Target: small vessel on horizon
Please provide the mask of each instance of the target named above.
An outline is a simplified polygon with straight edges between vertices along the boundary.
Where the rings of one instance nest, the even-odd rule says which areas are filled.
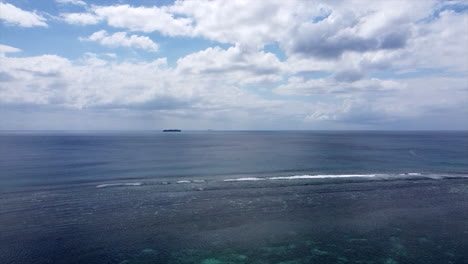
[[[181,132],[181,130],[179,129],[167,129],[163,130],[163,132]]]

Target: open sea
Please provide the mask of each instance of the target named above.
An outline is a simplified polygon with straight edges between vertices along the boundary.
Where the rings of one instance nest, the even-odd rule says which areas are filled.
[[[384,131],[184,131],[180,133],[104,131],[54,132],[0,131],[0,264],[80,263],[85,264],[277,264],[352,264],[459,264],[468,263],[468,131],[406,132]]]

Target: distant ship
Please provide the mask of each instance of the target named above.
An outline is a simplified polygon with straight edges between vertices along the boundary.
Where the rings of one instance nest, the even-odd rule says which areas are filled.
[[[181,130],[179,129],[167,129],[163,130],[163,132],[181,132]]]

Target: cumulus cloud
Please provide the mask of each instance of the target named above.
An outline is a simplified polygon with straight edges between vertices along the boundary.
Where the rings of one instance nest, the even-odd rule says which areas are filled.
[[[270,1],[266,2],[260,1],[190,1],[177,1],[174,5],[170,7],[170,11],[187,16],[194,19],[193,34],[224,43],[240,43],[244,45],[250,45],[257,46],[277,40],[284,32],[295,13],[302,10],[303,4],[296,1]],[[315,10],[312,6],[309,10]]]
[[[287,61],[290,70],[293,74],[310,71],[325,71],[331,74],[338,81],[344,81],[351,82],[366,78],[374,73],[384,71],[393,71],[399,73],[423,71],[429,69],[441,72],[459,74],[466,73],[468,69],[468,56],[466,50],[466,43],[468,43],[468,29],[465,25],[468,18],[466,13],[447,10],[439,13],[439,15],[428,20],[414,21],[408,25],[410,32],[404,46],[398,49],[390,48],[362,50],[350,50],[350,46],[345,46],[336,53],[337,57],[330,57],[319,55],[315,57],[310,54],[303,54],[290,52]],[[312,49],[318,48],[310,43]]]
[[[124,28],[131,31],[158,32],[168,36],[202,37],[211,40],[261,50],[266,44],[276,44],[286,53],[290,72],[310,71],[336,71],[335,76],[337,80],[355,81],[364,77],[368,71],[387,69],[395,65],[407,65],[418,62],[420,68],[423,64],[439,65],[446,60],[445,67],[455,64],[446,59],[440,61],[438,57],[457,58],[458,66],[466,66],[464,58],[456,55],[463,51],[463,42],[454,36],[466,36],[466,13],[457,13],[448,9],[437,13],[437,17],[427,20],[438,10],[444,10],[444,4],[436,1],[339,1],[323,3],[311,1],[223,1],[189,1],[177,1],[171,5],[156,7],[122,5],[104,6],[94,6],[88,9],[88,13],[69,13],[61,15],[68,23],[81,24],[94,24],[104,20],[111,27]],[[426,45],[433,41],[437,47],[436,53],[431,53],[432,45]],[[354,61],[354,65],[342,66]],[[448,54],[449,49],[454,52]]]
[[[158,45],[154,42],[147,36],[129,35],[125,32],[117,32],[111,35],[110,35],[104,30],[95,32],[86,38],[80,38],[81,41],[96,41],[102,45],[114,47],[118,47],[120,46],[125,47],[142,49],[151,52],[158,52]]]
[[[354,80],[364,77],[358,75],[368,70],[379,70],[400,64],[407,64],[419,60],[419,64],[427,63],[431,54],[430,49],[434,46],[425,44],[434,41],[437,46],[436,55],[457,58],[460,66],[463,62],[464,57],[447,55],[447,48],[458,54],[463,48],[463,43],[455,35],[466,36],[466,13],[457,13],[449,9],[438,12],[436,17],[429,19],[438,10],[444,10],[449,3],[445,4],[437,1],[366,1],[360,0],[343,2],[339,1],[323,3],[312,1],[293,0],[289,1],[195,1],[177,1],[171,5],[156,7],[122,5],[104,6],[94,6],[85,13],[69,13],[61,15],[68,23],[79,24],[94,24],[104,20],[111,27],[124,28],[131,31],[158,32],[168,36],[177,36],[200,37],[219,42],[248,47],[260,50],[267,44],[276,44],[286,53],[291,71],[328,70],[357,59],[358,63],[347,69],[340,69],[335,78]],[[438,62],[437,58],[430,62]]]
[[[180,110],[185,108],[218,110],[238,107],[240,105],[261,108],[266,101],[242,91],[239,87],[227,85],[215,85],[207,79],[203,82],[198,81],[200,76],[182,74],[167,65],[166,59],[157,59],[151,62],[126,62],[117,63],[106,59],[107,55],[88,54],[79,61],[73,61],[54,55],[45,55],[25,58],[1,57],[1,72],[11,75],[17,81],[12,85],[0,86],[2,103],[26,103],[60,105],[64,107],[81,108],[141,108],[167,109],[172,110],[176,108]]]
[[[86,2],[85,2],[81,0],[55,0],[57,3],[66,4],[78,5],[83,6],[87,5]]]
[[[227,129],[255,128],[259,124],[274,123],[281,119],[300,120],[304,114],[304,104],[292,103],[264,98],[253,92],[244,89],[240,83],[231,82],[231,77],[220,74],[207,75],[180,71],[177,67],[169,67],[165,59],[161,58],[150,62],[128,61],[116,61],[104,55],[90,53],[79,60],[73,61],[54,55],[47,55],[21,58],[9,57],[0,58],[0,78],[3,73],[8,74],[8,82],[0,83],[0,104],[4,110],[12,111],[19,106],[50,111],[46,109],[64,109],[64,111],[92,111],[106,116],[118,112],[120,117],[131,116],[157,119],[166,124],[184,124],[184,128],[190,124],[194,128],[206,125],[212,128],[216,124]],[[238,73],[248,75],[246,70]],[[289,109],[286,113],[282,109]]]
[[[323,58],[335,58],[340,56],[345,52],[363,52],[382,49],[396,49],[404,47],[410,35],[409,30],[382,33],[371,37],[361,36],[355,32],[360,29],[353,28],[359,23],[359,19],[349,14],[338,14],[334,13],[318,23],[305,23],[299,26],[294,31],[295,38],[291,38],[285,45],[288,52],[308,56]]]
[[[199,36],[216,41],[226,43],[260,46],[278,40],[278,36],[283,34],[292,20],[305,11],[312,17],[324,15],[322,5],[317,5],[317,8],[313,8],[304,1],[281,1],[277,0],[268,2],[258,1],[190,1],[176,1],[173,5],[158,7],[136,7],[128,5],[100,6],[94,6],[88,14],[104,20],[112,27],[124,28],[134,31],[152,32],[157,31],[169,36]]]
[[[35,11],[31,12],[23,10],[13,5],[8,3],[4,3],[0,2],[0,19],[4,21],[9,24],[16,25],[22,27],[31,27],[38,26],[47,27],[46,19],[42,16],[37,14]]]
[[[437,17],[432,20],[418,24],[415,30],[415,37],[410,40],[408,44],[408,48],[402,51],[401,59],[395,62],[396,65],[407,69],[428,68],[439,68],[468,73],[468,54],[467,50],[468,36],[468,13],[460,13],[450,10],[446,10],[439,13]]]
[[[87,13],[65,13],[61,14],[61,16],[64,20],[65,21],[70,24],[85,25],[98,24],[101,20],[101,18],[93,14]]]
[[[218,47],[206,49],[186,56],[177,61],[177,70],[184,74],[188,73],[215,77],[220,74],[223,74],[226,80],[230,83],[232,82],[245,84],[249,83],[272,82],[280,80],[283,69],[283,65],[274,54],[265,52],[247,49],[241,46],[237,45],[224,50]]]
[[[413,33],[413,23],[427,16],[430,12],[433,1],[415,1],[411,2],[405,1],[350,1],[331,6],[332,12],[326,17],[319,21],[306,20],[301,23],[293,24],[290,28],[283,44],[287,52],[292,55],[296,54],[301,56],[334,59],[340,57],[343,53],[350,52],[364,53],[370,51],[401,49],[406,46]]]
[[[219,42],[257,46],[262,46],[269,43],[278,42],[292,53],[323,57],[337,57],[347,50],[360,52],[379,49],[396,49],[404,47],[411,34],[410,23],[427,16],[434,5],[434,1],[419,1],[415,2],[401,1],[382,2],[370,1],[333,2],[326,4],[313,1],[302,1],[298,0],[284,1],[277,0],[271,1],[202,1],[188,0],[186,1],[177,1],[172,5],[157,7],[134,7],[129,5],[95,6],[91,9],[89,15],[96,16],[106,21],[111,26],[137,31],[150,32],[157,31],[170,36],[182,35],[189,36],[199,36]]]
[[[20,52],[21,50],[17,48],[5,45],[0,44],[0,57],[4,56],[7,53],[13,53]]]
[[[183,17],[175,17],[174,14],[170,13],[167,7],[134,7],[127,5],[118,5],[114,6],[95,6],[92,10],[96,16],[107,21],[110,26],[121,28],[126,28],[133,31],[151,32],[158,31],[166,35],[172,36],[183,35],[191,35],[191,29],[192,19]]]

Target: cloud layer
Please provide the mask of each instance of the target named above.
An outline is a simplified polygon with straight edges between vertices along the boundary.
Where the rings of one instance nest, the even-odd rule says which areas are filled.
[[[39,54],[35,56],[21,56],[21,49],[7,45],[0,45],[0,103],[10,112],[26,106],[48,112],[60,109],[75,113],[100,114],[114,120],[118,115],[122,118],[139,118],[156,122],[151,127],[187,125],[191,128],[218,127],[229,129],[273,129],[292,128],[303,129],[358,128],[371,129],[430,128],[435,129],[468,128],[468,51],[467,4],[455,1],[267,1],[195,1],[187,0],[163,6],[137,6],[118,4],[105,6],[89,5],[81,1],[58,1],[81,7],[81,12],[65,11],[54,16],[55,23],[72,24],[74,29],[93,29],[79,38],[81,42],[95,42],[102,45],[100,52],[87,52],[74,59],[52,54]],[[15,12],[1,18],[9,24],[22,27],[47,26],[45,16],[22,10],[10,4],[0,3],[4,7]],[[207,45],[195,51],[179,53],[173,62],[168,62],[170,46],[174,43],[183,46],[202,39]],[[131,58],[109,53],[118,51],[117,47],[132,48],[136,55]],[[157,43],[151,39],[157,36]]]

